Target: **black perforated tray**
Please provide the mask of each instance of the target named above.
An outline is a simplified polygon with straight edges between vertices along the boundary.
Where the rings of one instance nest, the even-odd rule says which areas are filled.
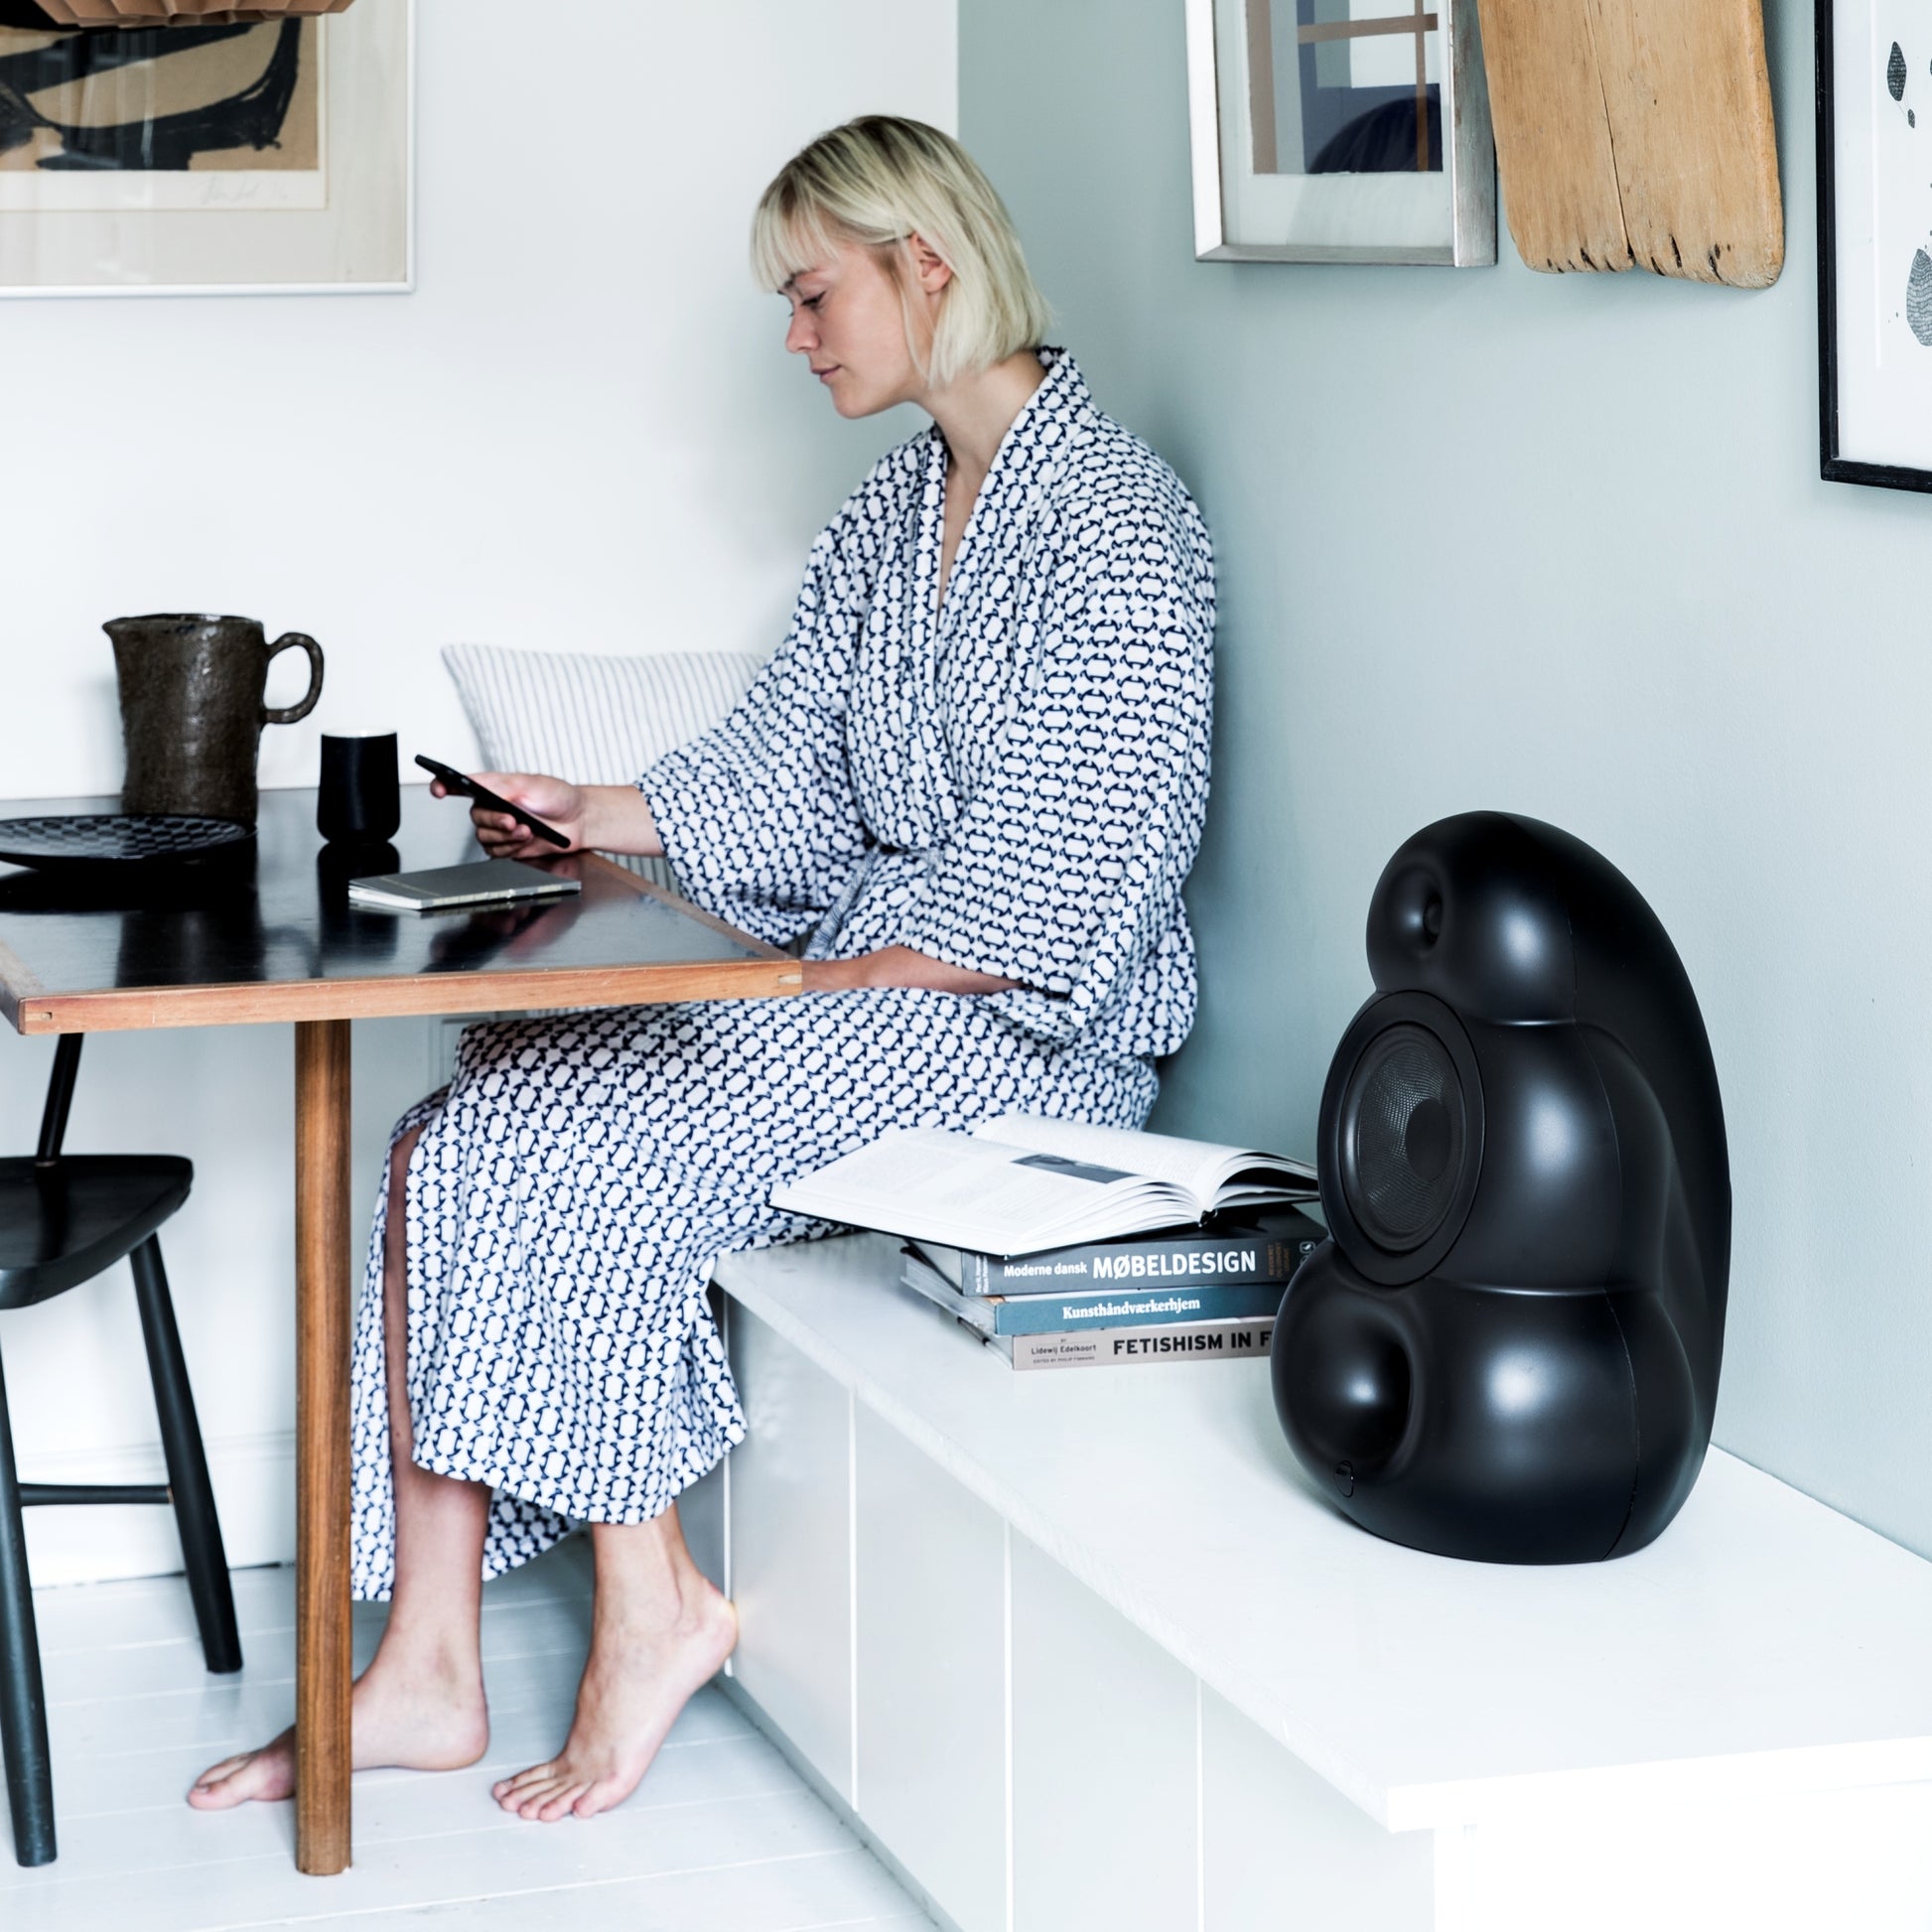
[[[150,814],[96,814],[0,820],[0,862],[50,871],[77,872],[184,864],[216,856],[233,856],[254,840],[254,827],[236,821],[199,816]]]

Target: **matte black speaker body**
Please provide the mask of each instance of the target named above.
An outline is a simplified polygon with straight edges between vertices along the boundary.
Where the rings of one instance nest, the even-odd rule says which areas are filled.
[[[1469,813],[1428,826],[1395,854],[1373,894],[1366,941],[1376,991],[1337,1049],[1322,1097],[1317,1156],[1322,1205],[1333,1237],[1293,1278],[1274,1333],[1272,1367],[1277,1412],[1296,1454],[1348,1515],[1378,1536],[1449,1556],[1524,1564],[1597,1560],[1638,1550],[1663,1531],[1692,1489],[1709,1443],[1719,1382],[1728,1276],[1730,1193],[1723,1106],[1701,1013],[1674,947],[1645,900],[1601,855],[1554,826],[1498,813]]]

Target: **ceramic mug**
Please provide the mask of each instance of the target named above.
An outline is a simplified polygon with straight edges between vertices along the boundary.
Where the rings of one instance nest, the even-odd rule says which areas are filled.
[[[400,809],[397,736],[393,733],[322,735],[316,825],[326,841],[349,846],[386,843],[400,828]]]

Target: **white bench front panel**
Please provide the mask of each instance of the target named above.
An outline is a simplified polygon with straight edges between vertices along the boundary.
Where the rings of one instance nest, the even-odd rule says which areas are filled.
[[[1874,1789],[1770,1795],[1762,1802],[1613,1811],[1590,1821],[1548,1819],[1448,1829],[1440,1833],[1437,1932],[1553,1932],[1552,1900],[1562,1900],[1561,1932],[1689,1932],[1731,1927],[1756,1932],[1932,1932],[1932,1785],[1917,1783]]]
[[[855,1424],[858,1810],[870,1831],[965,1932],[1004,1932],[1008,1922],[1006,1526],[999,1517],[863,1406]]]
[[[1012,1539],[1014,1876],[1014,1932],[1066,1932],[1075,1927],[1106,1928],[1106,1932],[1172,1932],[1196,1925],[1198,1886],[1194,1681],[1190,1673],[1025,1538]]]
[[[851,1397],[847,1391],[741,1305],[730,1309],[730,1348],[750,1427],[749,1440],[730,1456],[730,1577],[741,1627],[733,1674],[815,1770],[849,1804],[854,1803],[852,1701]]]
[[[1435,1924],[1435,1834],[1391,1834],[1380,1827],[1215,1692],[1201,1688],[1201,1811],[1203,1842],[1203,1925],[1215,1932],[1428,1932]],[[1561,1932],[1548,1923],[1539,1932]]]

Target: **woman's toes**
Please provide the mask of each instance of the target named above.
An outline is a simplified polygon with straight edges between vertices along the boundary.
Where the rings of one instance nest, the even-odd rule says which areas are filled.
[[[550,1822],[561,1799],[572,1788],[564,1778],[551,1778],[526,1793],[519,1807],[519,1815],[528,1820],[540,1822]]]
[[[247,1763],[252,1753],[243,1753],[220,1761],[201,1774],[187,1795],[188,1804],[198,1809],[223,1809],[236,1801],[233,1795],[222,1789],[233,1774]]]
[[[554,1781],[555,1765],[547,1763],[526,1768],[510,1777],[497,1781],[492,1788],[492,1796],[506,1810],[519,1811],[541,1787],[546,1787]]]
[[[210,1788],[247,1762],[254,1753],[242,1752],[223,1759],[204,1771],[195,1781],[194,1789],[203,1790]]]
[[[506,1782],[497,1791],[497,1801],[503,1809],[521,1815],[531,1803],[539,1799],[549,1788],[551,1781],[546,1774],[535,1771],[527,1771]]]
[[[607,1780],[587,1786],[572,1806],[573,1814],[582,1820],[592,1818],[620,1803],[628,1791],[619,1782]]]
[[[570,1814],[590,1785],[555,1762],[530,1769],[498,1784],[494,1793],[501,1807],[530,1822],[552,1823]]]
[[[203,1773],[187,1795],[191,1807],[204,1810],[229,1809],[252,1800],[273,1801],[291,1796],[293,1787],[293,1765],[288,1753],[279,1740],[265,1748],[226,1758]]]

